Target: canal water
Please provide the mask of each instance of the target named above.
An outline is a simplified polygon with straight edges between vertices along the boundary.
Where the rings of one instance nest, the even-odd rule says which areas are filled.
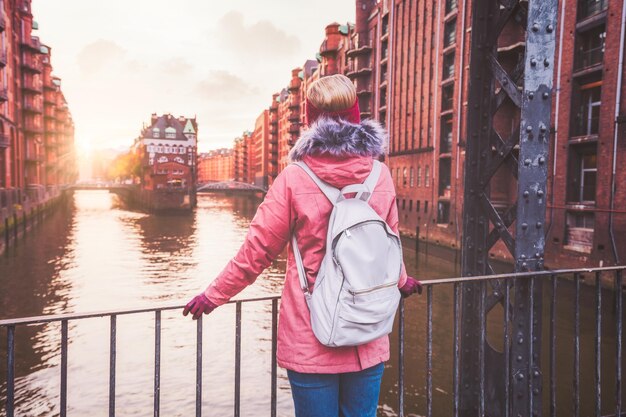
[[[128,210],[114,195],[104,191],[78,191],[60,208],[0,258],[0,319],[51,314],[182,304],[207,286],[239,248],[259,201],[247,197],[200,195],[196,212],[186,216],[160,216]],[[55,416],[59,414],[60,325],[47,324],[16,329],[16,416]],[[109,319],[97,318],[70,322],[68,357],[68,416],[99,416],[108,414]],[[154,315],[150,313],[117,317],[117,369],[116,408],[120,416],[144,416],[152,414],[153,396]],[[195,323],[179,311],[163,312],[161,372],[161,416],[190,416],[195,411]],[[203,353],[203,415],[232,416],[234,399],[235,329],[234,305],[227,305],[205,317]],[[270,415],[271,304],[265,301],[243,305],[241,416]],[[446,416],[452,413],[452,289],[435,287],[433,317],[433,415]],[[406,355],[405,366],[406,416],[424,415],[426,400],[425,373],[426,297],[413,296],[406,301]],[[404,254],[408,272],[413,276],[433,278],[458,276],[455,256],[437,257],[421,252],[417,268],[413,242],[406,241]],[[386,366],[378,415],[395,416],[398,412],[397,334],[392,334],[392,358]],[[243,298],[280,294],[282,279],[275,276],[284,270],[285,260],[283,256],[238,297]],[[558,369],[571,376],[571,328],[560,326],[561,343]],[[286,373],[279,369],[278,415],[294,415]],[[6,392],[6,331],[0,335],[0,416],[4,415]],[[583,333],[593,335],[592,291],[583,292]],[[611,306],[607,300],[603,347],[609,356],[616,340],[611,331]],[[604,362],[603,367],[609,388],[616,364]],[[587,389],[583,397],[586,411],[592,412],[593,392]],[[571,388],[559,386],[559,395],[564,403],[570,402]],[[574,310],[564,305],[558,312],[564,324]],[[591,344],[584,342],[583,361],[592,358]],[[501,318],[494,314],[489,319],[495,330]],[[571,298],[571,287],[565,282],[560,288]],[[583,370],[589,381],[592,367],[590,363]],[[497,329],[488,336],[498,340]]]

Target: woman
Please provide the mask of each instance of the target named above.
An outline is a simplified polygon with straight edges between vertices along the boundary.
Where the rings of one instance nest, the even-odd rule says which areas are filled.
[[[277,358],[278,364],[287,369],[297,417],[375,416],[377,407],[384,362],[389,359],[389,341],[387,335],[357,347],[326,347],[317,340],[311,328],[309,312],[300,285],[293,251],[290,246],[279,318]],[[245,240],[238,253],[206,290],[188,303],[182,314],[192,313],[194,320],[225,303],[253,282],[262,271],[279,255],[295,233],[302,256],[307,279],[312,288],[324,254],[328,219],[333,206],[305,171],[293,164],[286,167],[277,177],[257,211]],[[384,154],[386,135],[378,123],[368,120],[361,122],[356,91],[352,82],[342,74],[322,78],[311,84],[307,92],[306,116],[308,128],[290,152],[290,161],[303,161],[324,181],[337,188],[363,182],[372,169],[374,159]],[[384,168],[369,203],[397,234],[398,220],[395,191],[389,170]],[[403,265],[398,286],[404,297],[421,290],[421,283],[407,276]]]

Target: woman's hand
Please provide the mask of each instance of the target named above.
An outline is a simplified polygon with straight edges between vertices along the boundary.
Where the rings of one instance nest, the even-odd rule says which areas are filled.
[[[422,293],[422,284],[417,280],[411,277],[407,277],[406,283],[399,289],[401,293],[403,298],[408,297],[416,292],[421,295]]]
[[[202,314],[208,314],[212,312],[217,306],[208,299],[204,293],[201,293],[188,302],[183,311],[183,315],[187,316],[191,311],[193,320],[196,320],[201,317]]]

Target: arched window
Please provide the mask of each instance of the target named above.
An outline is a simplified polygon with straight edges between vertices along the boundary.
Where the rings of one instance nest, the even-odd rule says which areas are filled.
[[[165,129],[165,138],[168,139],[175,139],[176,137],[176,129],[172,127],[169,127]]]
[[[414,187],[414,169],[412,166],[410,169],[409,185],[410,187]]]
[[[406,187],[408,182],[407,179],[407,169],[405,166],[403,169],[403,183],[402,183],[404,187]]]
[[[159,138],[160,136],[160,129],[158,128],[153,128],[153,138]]]

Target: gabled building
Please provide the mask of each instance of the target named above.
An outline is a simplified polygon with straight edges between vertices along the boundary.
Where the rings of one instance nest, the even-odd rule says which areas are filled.
[[[140,137],[135,141],[134,150],[141,163],[141,187],[147,190],[172,189],[191,189],[196,182],[197,174],[197,134],[198,126],[195,118],[175,117],[169,113],[159,116],[152,114],[150,124],[143,129]]]

